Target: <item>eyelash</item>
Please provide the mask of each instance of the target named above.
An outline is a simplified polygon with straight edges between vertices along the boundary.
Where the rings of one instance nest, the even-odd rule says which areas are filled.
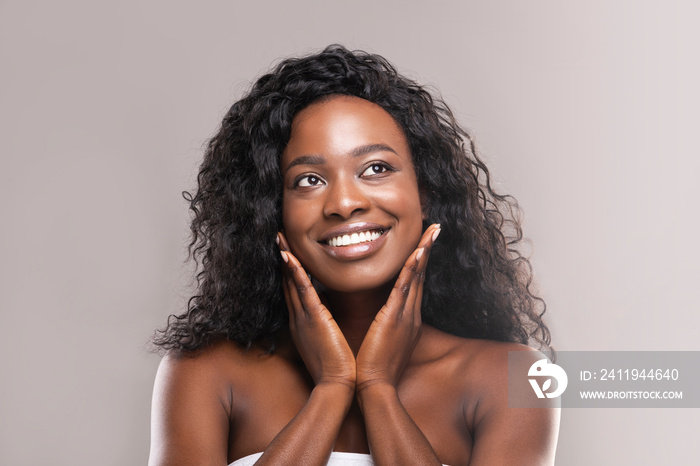
[[[317,175],[313,174],[305,174],[300,176],[294,181],[293,188],[302,187],[300,188],[305,188],[317,186],[320,183],[325,183],[321,177]],[[385,163],[379,162],[373,162],[366,167],[361,173],[360,177],[366,172],[374,167],[379,167],[383,170],[378,173],[373,173],[366,176],[370,176],[369,177],[383,174],[395,171],[391,166]],[[316,180],[316,184],[310,184],[310,182],[308,186],[300,186],[300,183],[304,180],[312,178]]]
[[[303,180],[313,178],[317,180],[318,182],[322,182],[322,179],[318,176],[311,174],[306,174],[297,178],[294,182],[293,186],[294,188],[301,187],[303,188],[316,186],[319,183],[315,184],[311,184],[308,186],[300,186],[300,184]]]
[[[373,167],[380,167],[384,170],[382,171],[368,176],[377,175],[378,175],[389,172],[394,171],[392,167],[385,163],[377,162],[373,162],[362,172],[363,174],[367,171],[371,169]]]

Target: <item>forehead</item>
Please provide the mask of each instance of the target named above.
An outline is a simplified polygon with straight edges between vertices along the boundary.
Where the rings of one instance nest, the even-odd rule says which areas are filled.
[[[286,166],[294,157],[302,155],[347,155],[359,146],[370,144],[384,144],[410,157],[410,150],[403,131],[388,112],[378,105],[358,97],[338,96],[309,106],[298,113],[294,118],[289,142],[282,155],[281,166]]]

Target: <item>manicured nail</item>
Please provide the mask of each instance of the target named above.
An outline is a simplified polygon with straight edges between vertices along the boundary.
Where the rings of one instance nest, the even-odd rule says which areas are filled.
[[[284,251],[280,251],[282,257],[285,263],[288,263],[289,259],[287,253]]]
[[[432,235],[432,241],[434,242],[440,234],[441,230],[440,228],[439,228],[435,230]]]
[[[419,262],[424,252],[424,248],[420,248],[416,254],[416,262]]]
[[[279,247],[280,241],[279,232],[276,236],[276,243]]]

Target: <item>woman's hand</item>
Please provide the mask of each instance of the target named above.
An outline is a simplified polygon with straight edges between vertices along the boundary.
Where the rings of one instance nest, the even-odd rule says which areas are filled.
[[[283,259],[283,289],[289,313],[289,327],[295,345],[316,385],[331,383],[345,384],[353,393],[355,389],[356,373],[355,358],[343,334],[327,308],[322,303],[302,266],[290,251],[284,234],[278,233],[279,245]]]
[[[424,277],[431,248],[440,231],[440,224],[432,224],[424,233],[417,248],[408,258],[385,305],[380,309],[368,331],[356,357],[357,376],[356,383],[358,396],[363,389],[378,383],[385,383],[395,388],[419,339],[421,330],[421,306]]]

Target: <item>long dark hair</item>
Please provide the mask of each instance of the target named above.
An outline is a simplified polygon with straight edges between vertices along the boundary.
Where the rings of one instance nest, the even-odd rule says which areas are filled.
[[[217,134],[208,142],[194,194],[183,192],[192,212],[190,255],[198,265],[197,294],[190,299],[185,314],[170,317],[166,328],[155,335],[154,343],[161,348],[191,351],[203,348],[214,339],[224,337],[246,346],[261,338],[272,342],[276,333],[287,324],[287,312],[281,289],[280,256],[274,239],[281,228],[282,180],[278,161],[289,139],[293,117],[310,104],[333,95],[353,95],[379,105],[391,115],[402,128],[409,143],[421,191],[427,198],[427,218],[423,227],[440,222],[443,231],[432,252],[425,280],[422,310],[424,322],[457,336],[523,343],[550,350],[550,333],[542,318],[546,304],[531,292],[532,270],[529,262],[518,249],[522,239],[518,205],[514,198],[494,192],[487,167],[478,156],[471,135],[459,126],[447,105],[417,83],[402,76],[381,56],[333,45],[317,54],[284,60],[256,81],[251,90],[229,109]]]

